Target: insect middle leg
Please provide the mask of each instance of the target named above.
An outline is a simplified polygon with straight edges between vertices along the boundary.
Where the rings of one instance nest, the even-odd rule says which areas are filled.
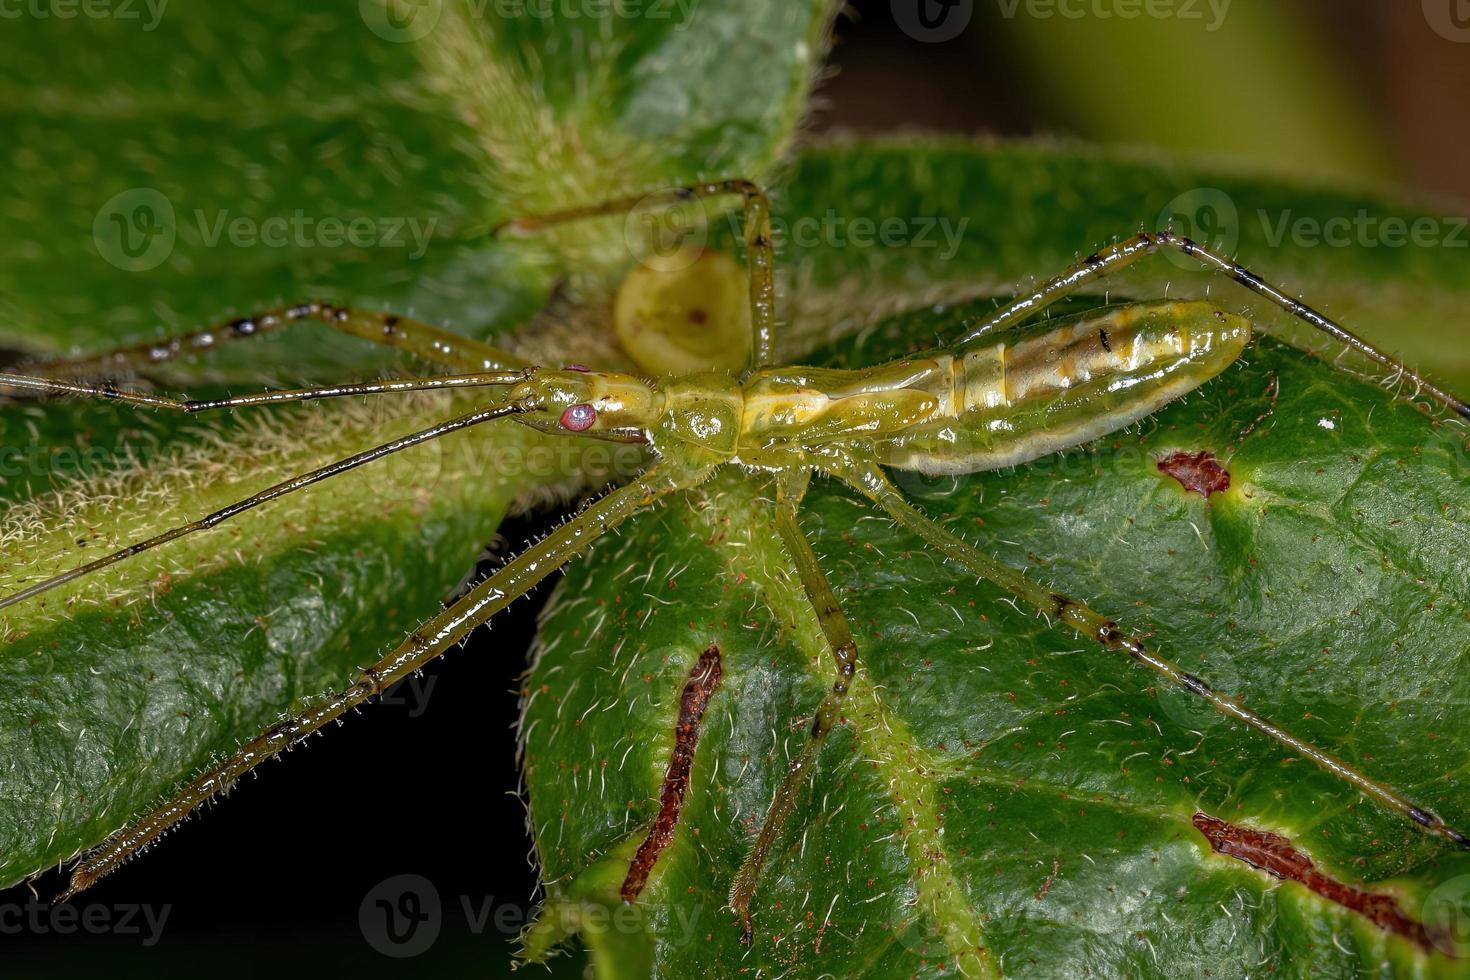
[[[833,474],[883,509],[889,516],[955,563],[1010,593],[1041,613],[1061,620],[1082,636],[1094,640],[1107,649],[1123,652],[1176,687],[1204,700],[1217,712],[1246,724],[1333,775],[1349,783],[1365,795],[1402,814],[1429,831],[1470,850],[1470,839],[1432,812],[1411,802],[1395,789],[1364,774],[1346,762],[1310,744],[1212,688],[1207,683],[1149,649],[1141,639],[1125,632],[1118,624],[1077,601],[1044,588],[1010,566],[989,557],[914,509],[875,463],[851,460],[834,466]]]
[[[1203,267],[1223,274],[1315,328],[1403,378],[1461,416],[1470,418],[1470,405],[1383,352],[1333,320],[1280,290],[1234,261],[1217,254],[1191,240],[1166,231],[1141,233],[1090,255],[1039,286],[1034,292],[1016,299],[980,322],[969,321],[956,346],[966,346],[992,333],[1012,327],[1097,279],[1119,272],[1162,248],[1175,250],[1198,261]]]
[[[72,358],[36,359],[18,365],[23,373],[55,377],[104,377],[135,374],[183,356],[209,353],[229,343],[274,332],[298,324],[315,321],[343,334],[390,347],[461,373],[516,369],[527,366],[523,360],[486,343],[403,316],[309,301],[230,320],[206,328],[149,343],[131,345],[104,352]]]
[[[693,185],[662,189],[648,194],[627,196],[543,214],[523,216],[504,223],[496,229],[496,235],[508,231],[529,232],[565,223],[631,212],[640,206],[663,205],[714,197],[737,195],[742,199],[744,234],[746,243],[755,368],[772,366],[775,359],[776,326],[773,246],[769,199],[761,187],[746,179],[726,179]]]
[[[132,857],[216,795],[229,790],[247,772],[431,662],[611,530],[636,513],[679,490],[695,486],[709,475],[711,468],[685,468],[675,463],[649,470],[632,482],[612,491],[516,557],[450,607],[425,622],[393,650],[363,671],[356,682],[344,691],[321,698],[264,731],[228,757],[189,782],[168,801],[116,833],[82,857],[73,870],[68,887],[58,900],[69,899]]]
[[[857,648],[848,622],[808,540],[800,528],[797,509],[810,479],[810,470],[785,471],[779,476],[776,515],[777,530],[795,565],[806,597],[815,611],[820,628],[831,651],[838,676],[820,703],[811,724],[809,736],[791,765],[776,792],[755,841],[734,878],[729,901],[740,920],[743,942],[749,944],[753,935],[750,907],[764,864],[817,760],[826,736],[840,719],[840,712],[857,665]]]

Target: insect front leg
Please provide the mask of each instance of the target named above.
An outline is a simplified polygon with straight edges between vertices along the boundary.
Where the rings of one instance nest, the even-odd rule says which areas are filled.
[[[485,343],[407,317],[316,302],[307,302],[240,317],[181,335],[74,358],[37,359],[19,364],[21,372],[46,377],[106,377],[133,375],[183,356],[209,353],[227,344],[281,330],[294,325],[315,321],[344,334],[395,349],[457,372],[481,372],[525,368],[524,360]]]
[[[675,466],[651,469],[634,481],[609,493],[516,557],[458,601],[423,624],[386,655],[364,670],[355,683],[346,690],[315,700],[257,736],[228,757],[189,782],[168,801],[116,833],[81,858],[60,901],[72,897],[127,861],[216,795],[227,791],[244,775],[303,738],[368,701],[432,661],[572,559],[587,550],[592,543],[636,513],[679,490],[696,485],[709,476],[710,468],[692,469]]]
[[[771,803],[755,841],[734,878],[729,903],[741,922],[743,942],[749,944],[753,934],[750,907],[764,864],[817,760],[826,735],[838,721],[857,663],[857,648],[848,622],[808,540],[800,528],[797,509],[809,482],[810,470],[783,471],[778,480],[776,522],[779,535],[794,563],[804,591],[815,613],[820,628],[832,652],[837,678],[817,708],[807,741],[791,763]]]
[[[1422,827],[1470,850],[1470,837],[1453,828],[1432,811],[1414,804],[1393,787],[1367,776],[1348,763],[1320,749],[1252,711],[1147,647],[1143,640],[1124,631],[1116,622],[1094,611],[1082,603],[1032,582],[1020,571],[981,552],[913,508],[877,465],[866,461],[846,460],[833,466],[834,474],[954,563],[1014,595],[1040,613],[1061,620],[1079,634],[1109,650],[1122,652],[1176,687],[1205,701],[1217,712],[1252,727],[1285,748],[1347,782],[1378,803],[1405,816]]]
[[[747,254],[751,324],[753,339],[753,366],[757,368],[770,366],[775,363],[776,323],[773,246],[769,198],[760,186],[746,179],[725,179],[700,184],[664,189],[641,195],[631,195],[543,214],[520,217],[497,227],[496,234],[507,232],[530,232],[566,223],[631,212],[642,207],[672,205],[682,202],[725,196],[739,196],[743,204],[743,223]]]
[[[1098,251],[977,323],[969,321],[956,346],[966,346],[994,332],[1013,327],[1090,283],[1128,268],[1140,259],[1165,247],[1197,260],[1203,267],[1223,274],[1313,327],[1412,383],[1417,389],[1464,417],[1470,418],[1470,405],[1440,387],[1323,314],[1292,297],[1234,261],[1217,254],[1191,240],[1168,232],[1141,233]]]

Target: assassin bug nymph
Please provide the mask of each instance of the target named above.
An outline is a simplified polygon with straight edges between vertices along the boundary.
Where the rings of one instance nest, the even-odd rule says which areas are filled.
[[[759,186],[744,180],[724,180],[521,219],[501,228],[526,233],[566,222],[628,212],[638,207],[736,196],[743,202],[749,300],[749,364],[741,368],[652,378],[666,371],[645,363],[649,377],[571,367],[560,370],[531,365],[500,349],[405,318],[314,303],[285,308],[161,342],[37,366],[33,373],[0,375],[0,385],[33,393],[94,396],[144,407],[190,412],[397,392],[487,387],[505,393],[479,409],[291,479],[213,513],[0,598],[2,609],[325,479],[458,430],[506,418],[551,433],[642,443],[655,461],[642,474],[604,495],[425,623],[341,691],[274,725],[80,858],[64,896],[84,890],[264,761],[425,665],[634,514],[704,483],[717,469],[732,465],[774,486],[774,524],[830,649],[836,674],[731,886],[729,902],[748,942],[761,871],[833,724],[859,664],[860,646],[799,522],[801,500],[814,473],[838,480],[957,565],[1109,651],[1117,652],[1347,783],[1426,830],[1470,848],[1468,837],[1388,784],[1293,735],[1170,661],[1111,619],[984,554],[911,506],[885,473],[888,468],[931,474],[959,474],[1012,466],[1071,448],[1133,424],[1221,373],[1240,356],[1253,335],[1250,321],[1203,301],[1153,301],[1115,307],[1056,326],[1022,327],[1024,321],[1066,296],[1159,250],[1174,250],[1231,279],[1384,367],[1466,419],[1470,407],[1227,258],[1169,232],[1141,233],[1097,252],[976,323],[945,351],[856,370],[776,366],[772,241],[768,198]],[[193,401],[73,379],[109,376],[308,320],[440,364],[453,373]]]

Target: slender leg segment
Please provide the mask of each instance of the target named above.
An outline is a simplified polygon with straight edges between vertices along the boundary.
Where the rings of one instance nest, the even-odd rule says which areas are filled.
[[[374,343],[385,345],[458,372],[481,372],[524,368],[526,362],[491,345],[406,317],[310,301],[242,317],[179,336],[80,357],[30,361],[20,365],[23,371],[56,377],[100,377],[134,374],[183,356],[207,353],[229,343],[273,332],[301,323],[316,321],[332,329]]]
[[[746,242],[755,368],[774,365],[776,334],[774,259],[769,201],[763,189],[749,180],[727,179],[683,187],[663,189],[649,194],[628,196],[544,214],[518,218],[497,227],[496,235],[508,231],[529,232],[564,223],[631,212],[640,207],[666,205],[706,198],[734,195],[741,196],[744,209],[744,236]]]
[[[1397,811],[1428,830],[1470,850],[1470,838],[1446,824],[1438,815],[1411,802],[1391,787],[1366,776],[1347,763],[1301,739],[1211,688],[1207,683],[1149,649],[1140,638],[1125,633],[1116,622],[1098,614],[1081,603],[1051,591],[1027,578],[1023,573],[984,554],[913,508],[876,464],[847,461],[834,468],[834,474],[877,505],[899,523],[955,563],[1007,591],[1047,616],[1059,618],[1082,636],[1094,640],[1109,650],[1121,651],[1173,685],[1209,703],[1217,712],[1250,726],[1291,751],[1350,784],[1380,804]]]
[[[350,688],[318,700],[263,732],[226,759],[189,782],[173,798],[125,828],[82,857],[73,870],[69,885],[59,900],[71,898],[132,857],[217,794],[229,790],[244,774],[429,663],[520,597],[626,519],[673,492],[699,484],[712,471],[708,468],[684,470],[657,468],[605,496],[519,555],[449,608],[424,623],[393,650],[364,671]]]
[[[178,411],[189,414],[222,409],[301,402],[347,396],[415,392],[517,384],[530,377],[530,369],[397,379],[387,381],[268,391],[247,395],[201,400],[119,389],[109,384],[89,384],[62,379],[12,374],[0,374],[0,388],[15,388],[47,394],[91,396],[141,407]]]
[[[776,513],[777,530],[796,567],[803,589],[817,616],[819,626],[831,650],[837,673],[836,680],[817,708],[807,741],[792,761],[761,826],[756,839],[736,875],[730,892],[730,903],[742,926],[742,941],[749,945],[753,934],[750,907],[762,869],[817,760],[826,735],[839,722],[841,709],[857,666],[857,647],[847,620],[815,555],[799,524],[797,508],[809,482],[810,470],[797,473],[784,472],[779,480]]]
[[[1219,272],[1376,363],[1411,381],[1415,387],[1463,417],[1470,418],[1470,405],[1384,353],[1336,322],[1270,284],[1232,260],[1222,257],[1188,239],[1169,232],[1145,232],[1098,251],[1043,284],[1030,294],[1016,299],[978,324],[969,323],[957,346],[967,345],[989,334],[1012,327],[1097,279],[1120,271],[1162,248],[1172,249],[1193,258],[1209,269]]]
[[[529,411],[533,406],[510,404],[481,410],[435,425],[284,481],[187,524],[177,526],[143,541],[135,543],[89,563],[51,577],[0,599],[1,610],[143,552],[197,532],[205,531],[260,505],[411,447],[472,426]]]

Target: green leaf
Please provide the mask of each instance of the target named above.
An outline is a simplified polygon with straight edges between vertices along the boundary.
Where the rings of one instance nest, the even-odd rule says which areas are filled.
[[[433,23],[386,16],[371,0],[309,11],[258,1],[171,7],[162,18],[34,17],[8,23],[0,75],[15,175],[0,196],[0,337],[11,347],[56,351],[144,341],[282,303],[316,297],[460,324],[471,335],[493,336],[533,317],[570,264],[480,235],[487,223],[523,209],[585,203],[636,176],[655,184],[692,180],[702,167],[760,176],[790,137],[827,34],[829,3],[782,4],[750,14],[736,0],[658,6],[668,17],[499,18],[496,6],[457,1],[419,5]],[[450,596],[515,500],[604,481],[637,465],[636,452],[613,461],[506,423],[450,436],[255,510],[218,529],[145,554],[0,613],[6,644],[0,655],[0,884],[10,884],[101,840],[306,697],[342,687]],[[431,397],[246,412],[220,419],[154,417],[100,404],[17,401],[0,406],[2,595],[217,508],[284,478],[468,410],[471,400]],[[166,388],[309,375],[349,380],[412,369],[307,327],[159,373]],[[709,131],[674,137],[672,92],[698,110]],[[730,54],[736,31],[750,31],[760,73]],[[521,344],[549,358],[566,352],[532,328]],[[590,53],[608,59],[608,72],[590,79],[579,67]],[[615,151],[629,169],[603,171]],[[366,237],[338,242],[356,222]]]
[[[757,6],[726,0],[640,4],[636,16],[563,17],[552,4],[527,4],[537,16],[500,16],[501,5],[470,0],[362,0],[315,9],[251,0],[244,3],[170,5],[156,18],[139,2],[135,17],[27,17],[8,21],[0,77],[13,172],[0,197],[0,343],[51,350],[144,340],[275,304],[315,297],[455,321],[481,337],[523,321],[544,303],[554,270],[482,237],[488,225],[504,218],[712,176],[763,176],[791,138],[828,39],[830,0]],[[701,132],[678,128],[681,113],[699,113]]]
[[[1038,618],[938,558],[845,490],[818,480],[802,520],[855,630],[862,664],[844,713],[760,883],[754,948],[743,948],[726,892],[834,670],[774,528],[766,479],[733,472],[636,520],[569,572],[546,613],[521,724],[533,826],[549,899],[525,943],[532,959],[568,936],[569,908],[615,923],[621,873],[652,822],[674,741],[681,692],[702,649],[718,644],[725,674],[703,720],[682,817],[621,939],[667,976],[749,973],[895,977],[1004,973],[1041,976],[1470,975],[1463,925],[1470,889],[1470,856],[1099,646]],[[1016,470],[954,479],[893,474],[913,502],[978,547],[1147,636],[1164,655],[1271,719],[1439,812],[1454,826],[1469,825],[1470,571],[1462,552],[1470,521],[1470,432],[1328,362],[1262,337],[1237,367],[1137,428]],[[1180,187],[1224,183],[1233,198],[1327,216],[1361,199],[1185,166],[1058,147],[857,144],[807,152],[779,194],[796,345],[864,320],[863,309],[904,308],[808,358],[824,364],[871,364],[934,344],[992,301],[925,303],[928,298],[980,294],[1023,273],[1042,277],[1114,233],[1128,233]],[[1257,271],[1299,284],[1311,268],[1322,290],[1302,292],[1366,333],[1345,307],[1430,334],[1415,305],[1397,309],[1371,292],[1447,305],[1466,279],[1442,252],[1285,249],[1261,252]],[[971,220],[956,251],[797,240],[798,221],[835,213],[838,220],[955,216]],[[1213,851],[1196,818],[1281,836],[1312,863],[1318,891]],[[1231,489],[1205,499],[1159,469],[1174,451],[1212,451],[1230,472]],[[1174,295],[1205,285],[1160,257],[1124,281],[1123,295]],[[590,944],[599,975],[620,976],[628,954],[604,955]]]

